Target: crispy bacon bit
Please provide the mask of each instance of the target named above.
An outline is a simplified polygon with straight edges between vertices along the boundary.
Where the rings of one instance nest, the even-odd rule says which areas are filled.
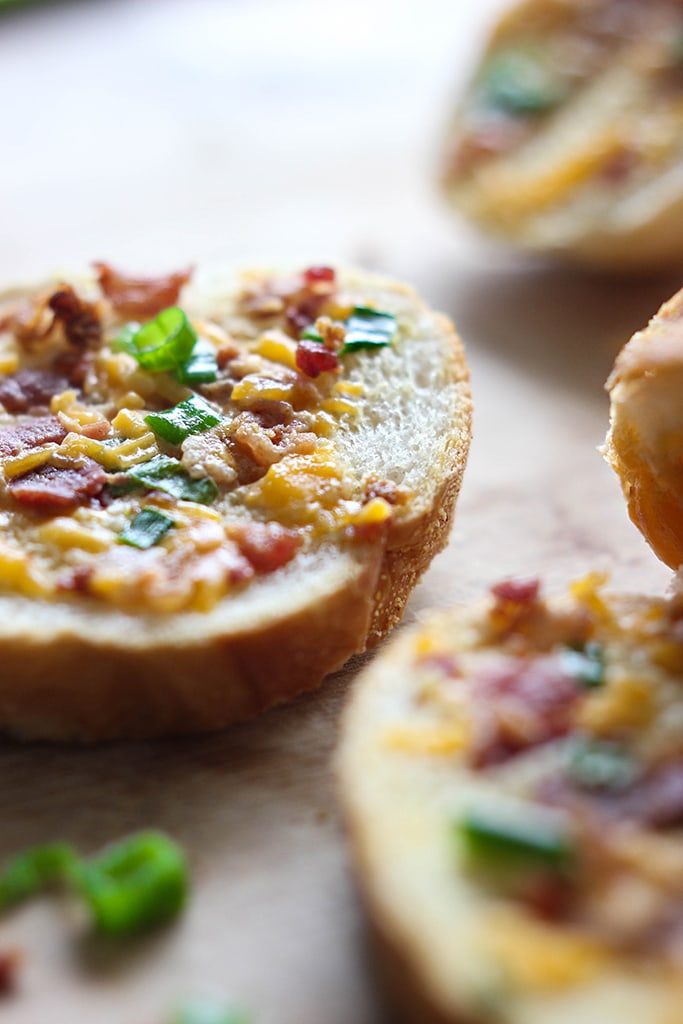
[[[534,603],[538,598],[540,591],[540,581],[537,577],[524,580],[505,580],[491,587],[491,592],[498,600],[517,604],[526,605]]]
[[[241,552],[258,573],[271,573],[289,562],[300,545],[301,539],[297,533],[287,529],[276,523],[254,523],[234,524],[230,528],[230,532]]]
[[[322,344],[308,339],[303,339],[298,344],[296,352],[296,365],[307,377],[316,378],[323,372],[338,370],[340,364],[336,355]]]
[[[66,388],[68,384],[67,378],[54,372],[31,369],[24,369],[0,378],[0,402],[8,412],[14,414],[26,412],[38,407],[48,407],[52,397]]]
[[[509,658],[494,667],[486,667],[474,682],[475,738],[471,753],[473,765],[478,768],[499,764],[525,750],[566,734],[571,727],[573,709],[580,696],[580,687],[564,671],[561,661],[557,657],[547,656],[532,658]]]
[[[16,950],[0,951],[0,997],[11,995],[15,987],[17,973],[21,960],[21,954]]]
[[[80,388],[84,384],[87,374],[94,362],[94,355],[93,351],[71,349],[59,353],[53,362],[53,369],[56,373],[65,375],[70,386]]]
[[[28,448],[33,448],[48,443],[59,443],[66,437],[66,431],[56,416],[45,416],[16,426],[0,431],[0,456],[11,457]]]
[[[406,504],[411,495],[408,489],[393,482],[387,479],[370,478],[365,489],[365,502],[375,498],[382,498],[390,504],[394,506]]]
[[[325,266],[313,266],[306,269],[303,273],[303,280],[306,286],[313,286],[321,282],[335,285],[335,269]]]
[[[132,318],[152,317],[167,307],[177,304],[180,291],[192,276],[192,268],[159,277],[136,277],[122,274],[103,262],[95,262],[94,266],[97,271],[100,286],[104,294],[110,301],[115,311],[123,317]]]
[[[71,592],[83,594],[88,594],[90,582],[95,571],[93,565],[83,565],[77,567],[64,576],[59,579],[57,583],[57,589],[61,592]]]
[[[91,459],[84,459],[82,464],[67,468],[63,468],[51,465],[45,465],[8,481],[8,490],[16,501],[38,512],[49,514],[75,508],[101,492],[106,484],[106,474],[99,464]]]
[[[81,299],[70,285],[64,284],[50,297],[48,304],[55,316],[55,320],[61,322],[68,342],[78,349],[96,348],[100,345],[102,337],[102,329],[99,317],[94,305]]]

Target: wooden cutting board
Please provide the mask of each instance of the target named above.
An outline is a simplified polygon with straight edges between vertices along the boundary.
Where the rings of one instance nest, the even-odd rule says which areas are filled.
[[[354,0],[334,8],[307,0],[194,0],[96,0],[13,12],[0,19],[0,88],[7,99],[0,178],[0,278],[35,277],[57,267],[103,257],[130,269],[170,269],[209,257],[242,263],[345,262],[378,269],[413,282],[432,304],[453,316],[468,346],[476,408],[474,443],[450,545],[436,560],[409,604],[407,623],[429,608],[475,597],[492,581],[511,574],[541,574],[552,589],[594,568],[611,571],[616,587],[663,592],[669,579],[628,521],[616,480],[597,452],[608,422],[603,383],[619,346],[679,284],[674,278],[626,282],[531,264],[476,240],[443,208],[433,185],[435,155],[451,95],[466,74],[482,32],[499,1],[460,6],[448,0]],[[125,833],[152,825],[166,830],[188,848],[194,883],[188,911],[176,925],[139,943],[111,947],[86,937],[72,906],[41,898],[0,923],[0,948],[19,947],[25,955],[17,995],[0,1003],[0,1018],[11,1024],[164,1024],[178,998],[205,992],[220,994],[252,1011],[254,1024],[383,1024],[385,1017],[368,962],[362,915],[349,873],[335,796],[332,762],[342,708],[365,657],[328,680],[321,690],[252,724],[209,738],[84,749],[0,744],[0,859],[30,844],[61,838],[90,851]]]

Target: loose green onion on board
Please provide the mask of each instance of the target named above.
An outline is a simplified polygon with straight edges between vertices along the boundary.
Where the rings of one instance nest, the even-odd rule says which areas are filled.
[[[126,529],[119,535],[118,542],[141,549],[147,549],[158,544],[175,524],[172,519],[155,509],[148,507],[141,510],[139,514],[135,516]]]
[[[241,1011],[228,1007],[221,1001],[207,997],[201,997],[187,1000],[180,1004],[176,1010],[171,1020],[171,1024],[250,1024],[251,1018]]]
[[[174,445],[178,445],[192,434],[202,433],[219,424],[222,420],[221,415],[199,395],[194,394],[170,409],[157,413],[150,413],[144,417],[145,421],[151,428],[157,436]]]
[[[161,454],[143,463],[132,467],[126,474],[124,482],[120,485],[114,485],[114,490],[123,493],[132,489],[137,485],[150,490],[159,490],[176,498],[209,505],[218,495],[218,488],[214,480],[209,477],[195,479],[190,477],[177,459]]]
[[[188,869],[185,855],[178,845],[162,833],[148,830],[109,846],[97,856],[81,864],[77,874],[77,887],[91,909],[96,929],[106,935],[125,935],[138,932],[171,919],[179,913],[185,902],[188,884]]]
[[[146,831],[126,838],[105,848],[101,853],[87,860],[81,859],[74,847],[64,843],[55,843],[31,848],[10,861],[0,874],[0,910],[10,906],[34,894],[53,882],[68,883],[83,897],[91,912],[95,929],[106,935],[129,935],[161,923],[177,915],[184,905],[188,887],[188,869],[185,855],[178,845],[162,832]]]

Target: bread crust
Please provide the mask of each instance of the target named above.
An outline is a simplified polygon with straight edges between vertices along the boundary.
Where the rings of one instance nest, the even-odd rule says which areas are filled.
[[[390,526],[363,539],[340,536],[294,558],[291,563],[227,596],[206,613],[192,611],[161,615],[98,608],[79,599],[48,601],[0,593],[0,729],[19,738],[91,742],[122,737],[148,737],[215,730],[245,719],[316,685],[354,654],[377,642],[400,618],[413,585],[447,539],[453,507],[466,462],[471,426],[469,376],[462,344],[447,319],[431,314],[410,288],[374,276],[348,273],[343,277],[347,288],[363,287],[368,296],[393,293],[425,323],[439,349],[439,371],[452,389],[452,402],[443,450],[423,480],[424,488],[393,519]],[[201,309],[216,304],[217,294],[200,282],[187,302]],[[390,399],[391,380],[384,384]],[[212,280],[221,274],[209,271]]]
[[[604,449],[604,456],[618,475],[631,518],[659,558],[672,568],[677,570],[683,562],[683,475],[679,456],[683,448],[683,425],[680,412],[680,396],[683,383],[683,290],[663,304],[646,329],[635,334],[620,352],[606,386],[610,399],[610,425]]]

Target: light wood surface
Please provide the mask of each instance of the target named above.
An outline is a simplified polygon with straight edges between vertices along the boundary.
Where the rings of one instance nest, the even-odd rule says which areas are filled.
[[[436,155],[451,96],[467,73],[481,34],[500,2],[351,0],[339,5],[301,0],[94,0],[11,12],[0,18],[0,91],[3,97],[3,142],[0,163],[0,279],[34,278],[55,268],[103,257],[125,268],[166,270],[207,258],[236,263],[344,262],[381,270],[415,284],[432,304],[453,316],[468,346],[475,399],[475,439],[451,542],[412,597],[406,622],[430,608],[477,596],[488,583],[507,574],[542,574],[551,588],[594,568],[611,570],[615,586],[662,592],[669,578],[628,521],[615,479],[596,451],[607,426],[603,382],[620,345],[680,283],[673,278],[626,282],[531,264],[476,240],[445,210],[434,187]],[[252,1011],[254,1024],[386,1024],[364,945],[363,923],[346,862],[330,767],[340,713],[360,666],[354,663],[320,691],[243,728],[201,740],[113,746],[92,750],[0,745],[0,859],[29,844],[62,837],[89,851],[129,831],[151,825],[166,829],[188,848],[195,881],[188,911],[175,927],[117,950],[84,939],[73,909],[53,899],[39,900],[0,923],[0,949],[19,946],[25,956],[18,995],[0,1003],[0,1019],[15,1024],[163,1024],[179,996],[216,992]]]

